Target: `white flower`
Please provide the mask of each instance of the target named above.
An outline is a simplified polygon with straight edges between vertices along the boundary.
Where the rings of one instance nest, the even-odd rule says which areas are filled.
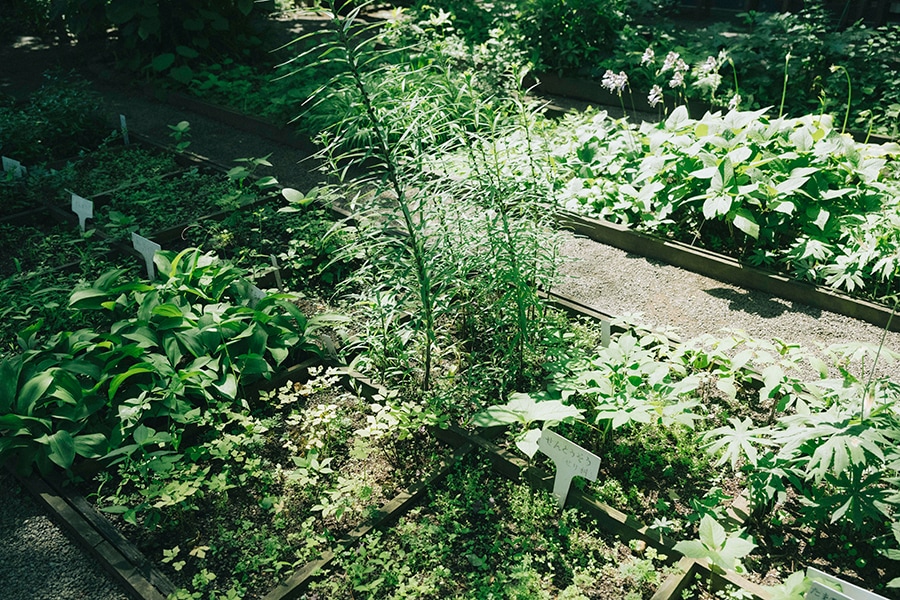
[[[678,58],[676,62],[674,67],[676,72],[680,72],[683,73],[689,71],[689,67],[687,63],[682,59]]]
[[[655,54],[652,47],[648,47],[644,52],[641,58],[641,65],[649,64],[653,62],[655,57]]]
[[[648,102],[652,108],[659,104],[663,99],[663,92],[662,88],[658,85],[654,85],[651,89],[650,93],[648,97]]]
[[[734,110],[738,107],[742,100],[741,96],[739,94],[735,94],[731,99],[728,106],[730,110]]]
[[[673,76],[669,82],[669,87],[671,88],[684,87],[684,72],[676,70]]]
[[[616,74],[609,70],[607,70],[602,77],[601,85],[603,88],[616,93],[621,96],[622,93],[628,82],[627,75],[623,72]]]
[[[717,70],[718,66],[716,58],[710,55],[705,62],[697,66],[697,71],[700,76],[704,76],[713,72]]]
[[[678,53],[670,51],[667,55],[661,68],[659,73],[664,73],[669,70],[674,68],[676,64],[680,59],[680,55]]]

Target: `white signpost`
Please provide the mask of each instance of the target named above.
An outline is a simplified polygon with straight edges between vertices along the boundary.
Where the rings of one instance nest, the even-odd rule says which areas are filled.
[[[123,137],[124,144],[128,146],[130,142],[129,139],[128,129],[127,127],[126,118],[124,114],[120,114],[120,126]]]
[[[2,160],[2,168],[4,172],[12,172],[14,177],[18,179],[24,177],[27,172],[26,168],[17,160],[5,156],[1,156],[0,160]]]
[[[556,473],[553,493],[557,496],[560,508],[564,507],[572,479],[576,475],[592,481],[596,480],[599,472],[600,458],[592,453],[545,427],[542,432],[541,436],[537,441],[540,451],[552,459],[556,467]]]
[[[132,231],[132,240],[133,246],[145,259],[148,275],[151,280],[155,278],[155,269],[153,260],[155,253],[161,250],[161,246],[157,243],[150,240]]]
[[[807,567],[806,576],[814,580],[805,597],[806,600],[886,600],[885,597],[842,580],[812,567]],[[835,590],[834,587],[840,588],[840,592]],[[820,582],[825,581],[829,586]]]
[[[71,210],[79,217],[79,225],[82,232],[84,232],[86,228],[86,220],[89,218],[93,218],[93,202],[82,197],[72,192],[71,197]]]
[[[266,297],[266,293],[255,285],[251,284],[250,289],[250,306],[255,307],[258,303],[260,301]]]

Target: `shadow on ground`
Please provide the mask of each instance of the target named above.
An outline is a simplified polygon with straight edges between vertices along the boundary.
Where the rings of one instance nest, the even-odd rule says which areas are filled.
[[[787,313],[802,313],[816,319],[821,316],[821,310],[810,306],[778,298],[765,298],[759,292],[745,291],[740,291],[729,288],[719,287],[703,290],[708,294],[713,297],[729,301],[728,309],[732,311],[739,311],[756,315],[763,318],[775,318]]]

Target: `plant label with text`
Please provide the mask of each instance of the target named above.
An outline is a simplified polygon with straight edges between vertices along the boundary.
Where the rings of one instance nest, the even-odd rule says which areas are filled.
[[[82,232],[84,232],[86,228],[86,220],[93,217],[93,202],[82,197],[72,192],[71,197],[71,210],[79,217],[79,225]]]
[[[2,155],[2,170],[7,173],[12,173],[14,177],[19,179],[25,176],[27,172],[26,168],[17,160]]]
[[[805,600],[886,600],[885,597],[842,580],[812,567],[807,567],[806,577],[813,579],[810,589],[805,596]],[[835,587],[842,591],[837,591]]]
[[[146,264],[148,275],[151,280],[155,278],[155,269],[153,260],[156,252],[160,251],[162,246],[132,231],[132,241],[134,249],[144,257]]]
[[[539,447],[540,451],[552,459],[556,467],[556,472],[553,491],[559,501],[560,509],[565,505],[572,478],[576,475],[592,481],[596,481],[599,471],[600,461],[599,457],[549,429],[544,428],[537,442]]]

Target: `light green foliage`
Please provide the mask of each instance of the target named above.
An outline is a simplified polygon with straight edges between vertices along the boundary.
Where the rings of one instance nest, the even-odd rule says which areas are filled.
[[[740,559],[749,554],[757,546],[752,540],[742,537],[743,530],[728,532],[712,517],[707,515],[703,517],[699,525],[699,539],[679,542],[673,548],[688,557],[706,561],[713,570],[726,571],[743,571]]]
[[[784,270],[799,278],[870,296],[882,296],[894,289],[897,269],[889,241],[897,228],[897,186],[885,169],[899,156],[896,144],[862,145],[841,134],[827,115],[778,120],[767,115],[767,110],[705,114],[701,119],[690,119],[684,106],[677,108],[662,123],[634,126],[608,119],[603,113],[590,113],[562,120],[546,143],[552,148],[554,176],[562,205],[569,210],[625,224],[725,252],[753,264]]]
[[[516,446],[530,458],[534,457],[538,449],[537,441],[542,431],[531,426],[538,421],[547,425],[583,419],[583,410],[568,406],[558,400],[536,397],[530,394],[515,393],[505,405],[492,406],[474,415],[473,424],[479,427],[490,427],[499,425],[518,424],[522,429],[515,431]]]

